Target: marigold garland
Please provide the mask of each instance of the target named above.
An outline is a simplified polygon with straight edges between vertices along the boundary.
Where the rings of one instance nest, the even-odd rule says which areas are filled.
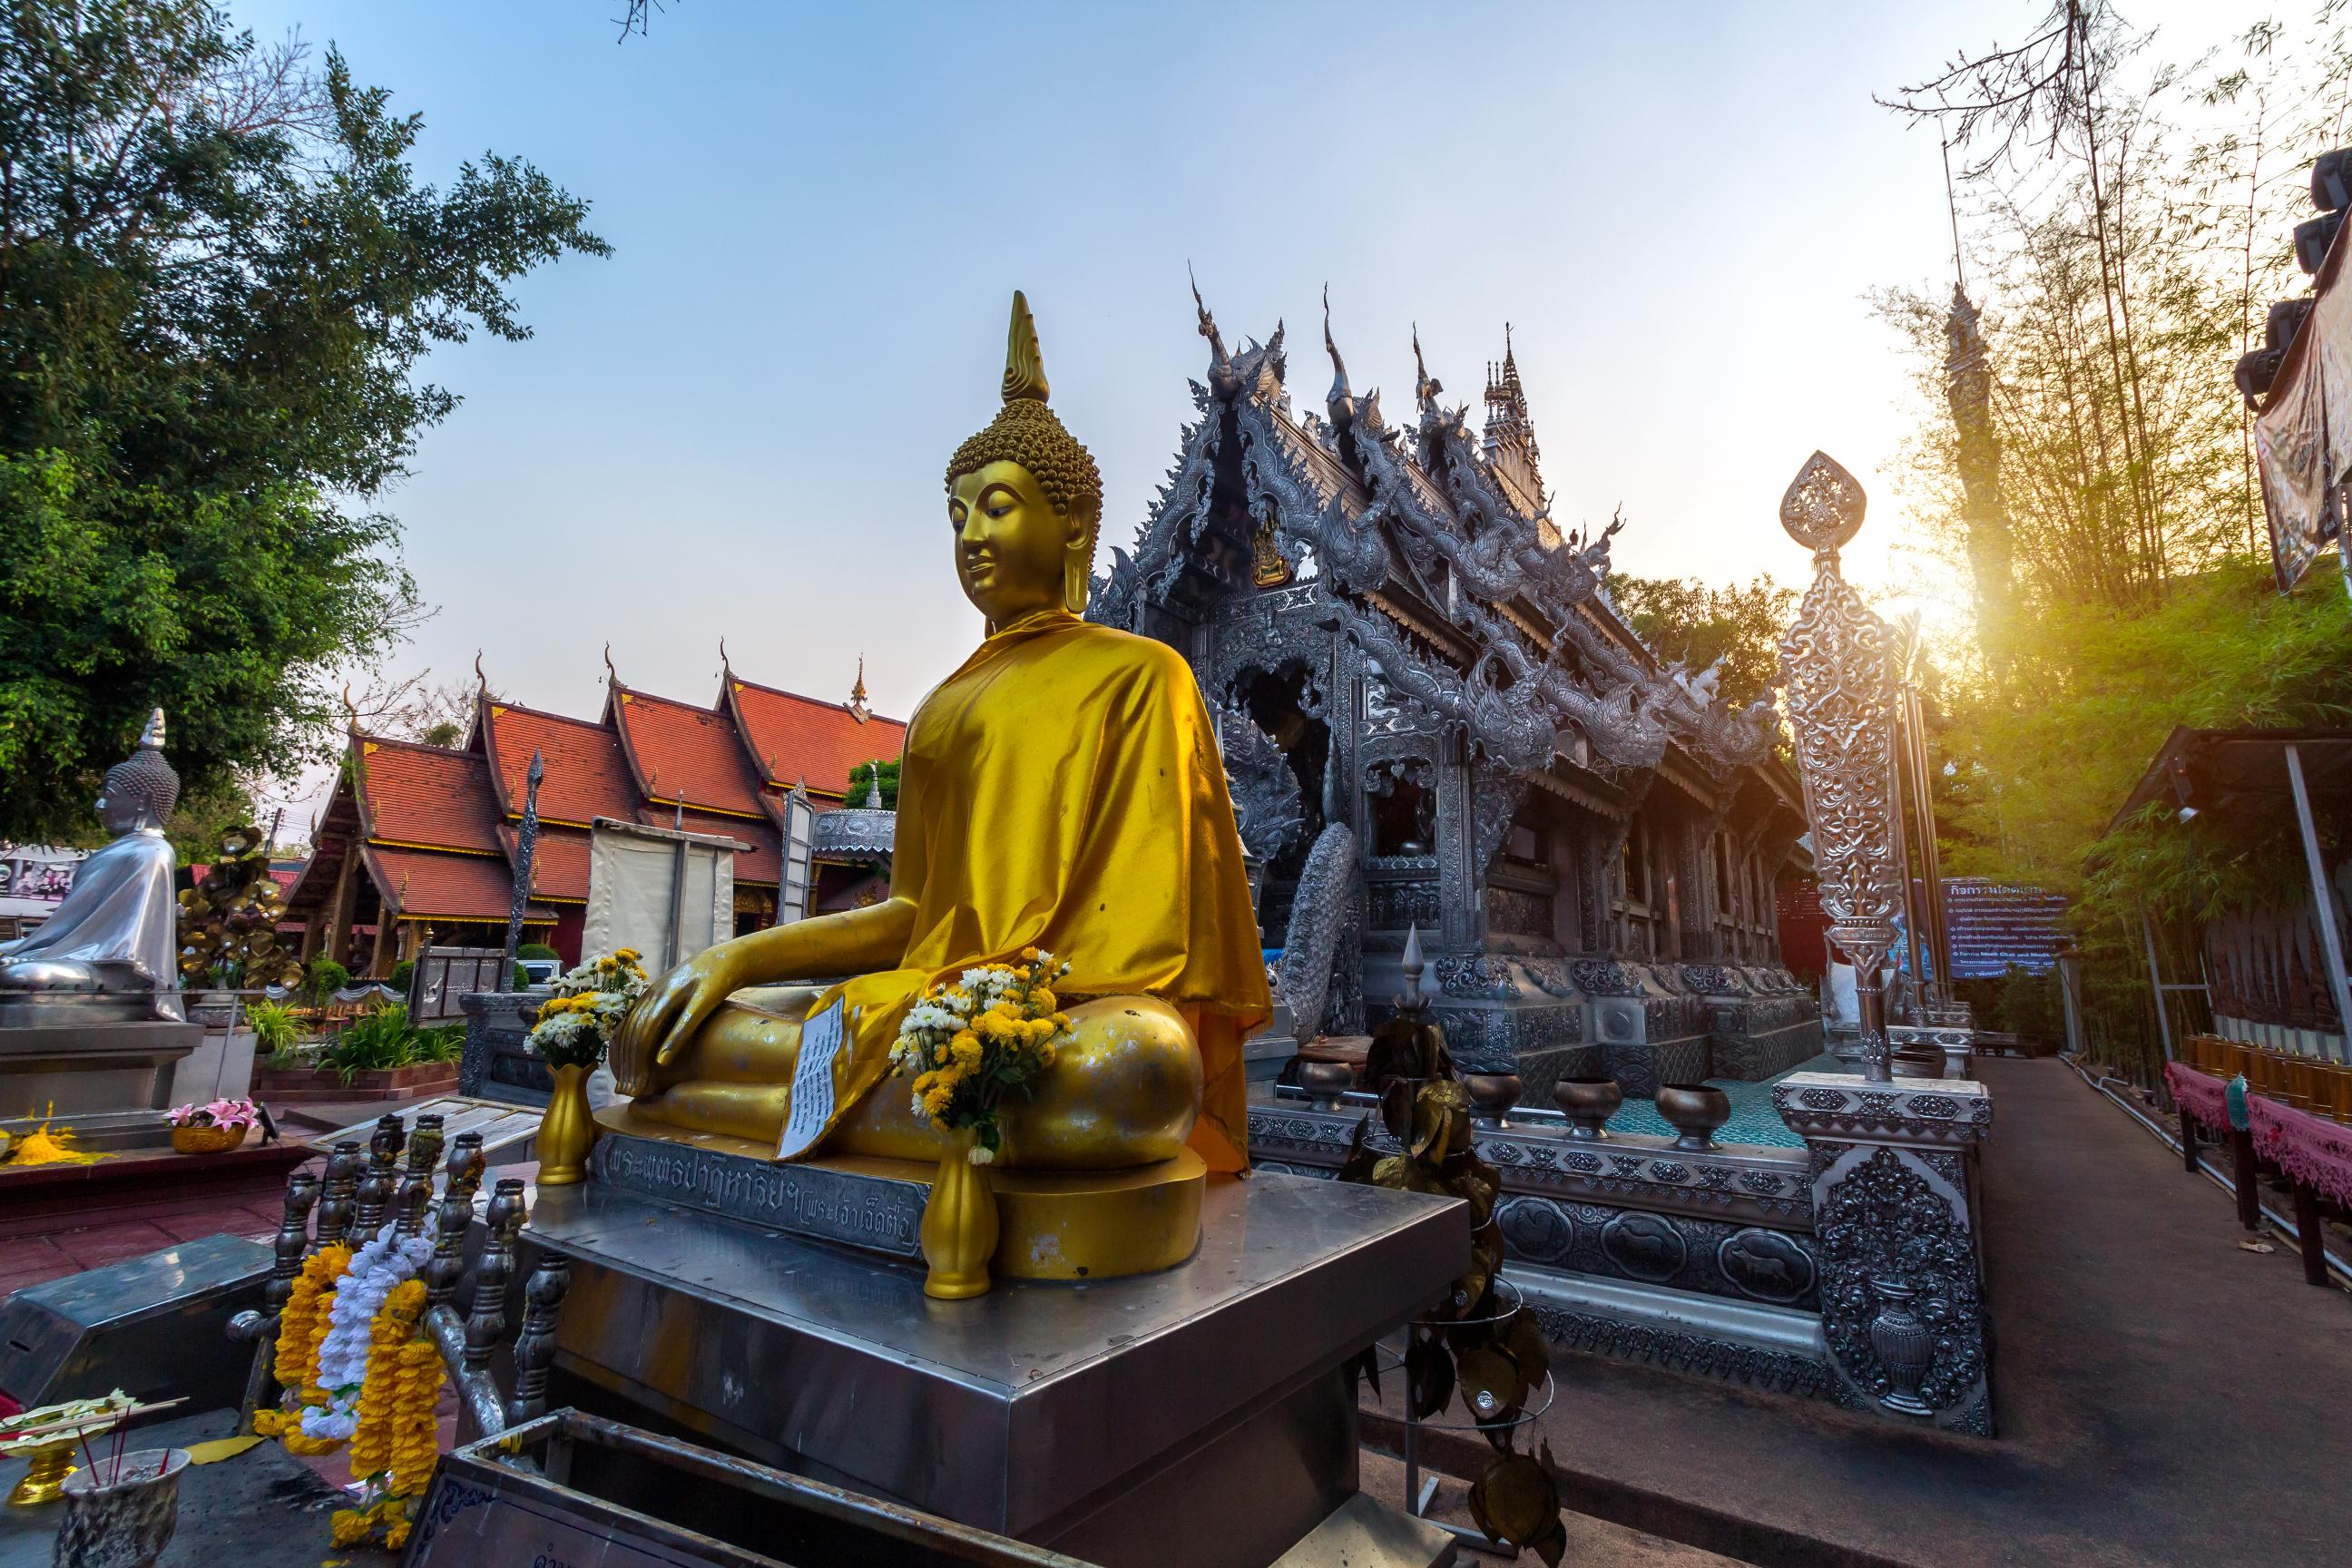
[[[367,1324],[367,1347],[352,1413],[349,1459],[352,1474],[367,1488],[364,1507],[335,1510],[331,1519],[331,1541],[337,1549],[358,1545],[378,1535],[391,1551],[404,1546],[411,1531],[410,1507],[429,1479],[438,1453],[438,1398],[446,1373],[436,1345],[420,1331],[428,1294],[422,1279],[407,1278],[390,1284]],[[289,1453],[324,1456],[344,1446],[338,1438],[306,1436],[301,1424],[305,1406],[316,1415],[333,1405],[336,1391],[321,1386],[320,1351],[333,1327],[334,1309],[356,1256],[349,1247],[333,1244],[308,1258],[282,1311],[273,1370],[291,1407],[256,1411],[255,1431],[278,1437]],[[366,1284],[372,1289],[395,1275],[415,1272],[417,1248],[386,1227],[370,1246]]]
[[[332,1542],[337,1546],[356,1545],[382,1531],[385,1546],[396,1550],[404,1543],[410,1530],[409,1503],[429,1479],[438,1451],[438,1399],[445,1370],[436,1346],[418,1331],[427,1297],[422,1281],[411,1279],[393,1287],[370,1323],[370,1341],[350,1452],[351,1473],[367,1488],[368,1506],[336,1512],[331,1520]]]
[[[315,1323],[324,1317],[320,1300],[348,1266],[352,1251],[338,1243],[321,1248],[305,1262],[280,1315],[273,1372],[279,1387],[299,1393],[315,1381]]]
[[[346,1246],[330,1243],[307,1259],[290,1291],[280,1316],[272,1372],[291,1407],[257,1410],[254,1428],[259,1435],[278,1437],[289,1453],[312,1456],[331,1454],[341,1445],[334,1441],[308,1436],[299,1429],[299,1408],[326,1397],[318,1385],[319,1349],[327,1332],[336,1286],[349,1268],[353,1252]]]

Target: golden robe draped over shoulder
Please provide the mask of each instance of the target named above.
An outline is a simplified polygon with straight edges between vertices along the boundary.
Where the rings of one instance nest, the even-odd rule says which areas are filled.
[[[889,1073],[887,1055],[906,1010],[926,986],[976,964],[1013,962],[1033,943],[1072,965],[1058,991],[1068,999],[1148,993],[1180,1009],[1193,1028],[1203,1058],[1203,1108],[1192,1144],[1214,1171],[1247,1166],[1243,1037],[1270,1016],[1270,996],[1221,755],[1199,687],[1184,659],[1166,645],[1050,611],[992,635],[919,707],[908,732],[898,804],[892,890],[917,904],[913,932],[899,969],[852,979],[815,1005],[845,999],[849,1043],[835,1063],[835,1120]]]

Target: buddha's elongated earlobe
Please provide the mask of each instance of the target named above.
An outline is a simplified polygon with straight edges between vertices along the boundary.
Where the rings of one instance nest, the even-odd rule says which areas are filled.
[[[1064,581],[1064,604],[1069,614],[1084,616],[1090,593],[1092,565],[1099,527],[1098,521],[1082,516],[1065,547]]]

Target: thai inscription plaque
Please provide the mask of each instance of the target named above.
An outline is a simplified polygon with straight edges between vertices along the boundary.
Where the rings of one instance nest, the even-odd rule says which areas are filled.
[[[811,1237],[912,1258],[920,1257],[919,1228],[929,1189],[922,1183],[812,1164],[782,1164],[609,1131],[599,1138],[591,1158],[596,1180],[617,1191]]]

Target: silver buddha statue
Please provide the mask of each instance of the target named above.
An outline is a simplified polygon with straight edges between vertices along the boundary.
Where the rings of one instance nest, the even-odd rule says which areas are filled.
[[[179,778],[163,756],[164,713],[156,708],[131,757],[109,770],[96,805],[100,820],[114,838],[79,865],[68,893],[48,919],[27,936],[0,944],[0,1021],[25,1022],[98,1018],[159,1018],[185,1021],[176,964],[175,857],[163,826],[178,796]]]

